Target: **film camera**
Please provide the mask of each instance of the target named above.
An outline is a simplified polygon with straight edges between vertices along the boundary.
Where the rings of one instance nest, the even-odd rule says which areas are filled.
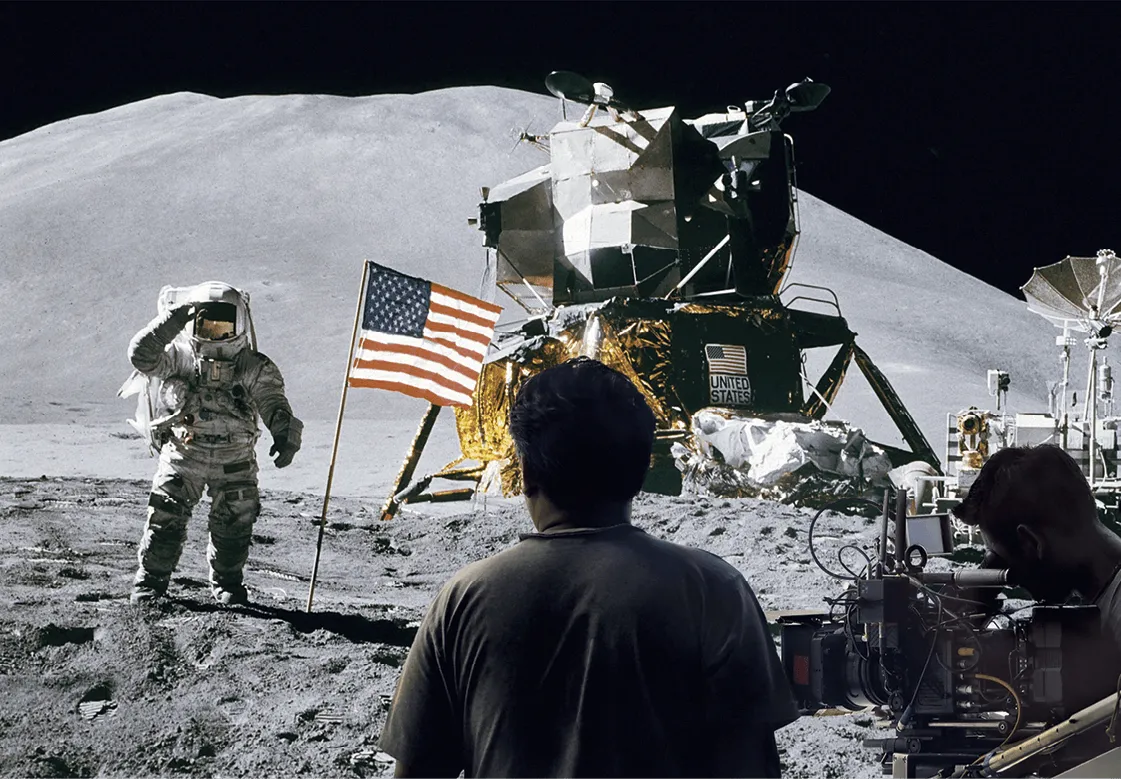
[[[827,709],[859,710],[876,705],[892,717],[892,732],[889,738],[866,739],[863,746],[880,750],[883,773],[899,777],[986,776],[991,758],[1003,747],[1043,733],[1113,691],[1118,670],[1111,643],[1103,643],[1097,606],[1033,606],[1027,619],[1014,619],[1015,613],[999,613],[999,588],[1011,584],[1007,570],[974,569],[927,571],[928,557],[952,552],[949,515],[906,516],[907,490],[898,490],[895,500],[893,546],[900,553],[888,554],[890,495],[884,497],[878,557],[864,555],[868,566],[859,573],[845,565],[848,574],[834,573],[822,564],[813,548],[813,519],[809,534],[811,557],[829,576],[850,581],[846,591],[833,601],[830,615],[780,617],[782,659],[803,715]],[[1045,762],[1044,775],[1054,775],[1109,748],[1100,739],[1082,738],[1017,766],[1018,771]]]

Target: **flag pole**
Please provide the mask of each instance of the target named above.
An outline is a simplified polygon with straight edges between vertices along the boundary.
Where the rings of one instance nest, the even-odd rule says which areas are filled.
[[[369,267],[369,262],[364,260],[362,279],[354,322],[345,378],[340,401],[325,493],[319,525],[315,559],[310,584],[306,609],[307,613],[311,613],[314,594],[330,497],[343,416],[345,408],[351,368],[354,362],[354,352],[365,301]]]

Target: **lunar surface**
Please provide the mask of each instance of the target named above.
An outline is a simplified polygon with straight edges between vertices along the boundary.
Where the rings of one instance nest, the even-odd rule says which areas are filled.
[[[4,301],[0,403],[0,774],[33,776],[190,774],[386,776],[393,764],[374,747],[415,624],[440,584],[458,567],[512,544],[530,524],[518,500],[415,508],[384,524],[376,518],[423,412],[422,402],[365,389],[348,392],[313,613],[304,612],[363,260],[370,259],[472,293],[480,293],[481,236],[466,220],[475,215],[480,190],[547,161],[538,151],[514,143],[512,129],[545,132],[560,116],[552,98],[496,88],[460,88],[420,94],[367,97],[166,95],[54,124],[0,143],[0,295]],[[261,454],[263,503],[248,567],[251,607],[217,609],[204,585],[205,501],[199,506],[169,599],[150,611],[132,609],[126,600],[154,462],[124,421],[133,405],[114,396],[128,372],[126,343],[155,313],[159,287],[224,280],[250,292],[260,349],[280,365],[295,413],[306,421],[305,445],[290,468],[278,472]],[[1011,372],[1010,407],[1026,412],[1046,409],[1047,382],[1056,378],[1052,328],[1017,300],[800,192],[801,239],[789,281],[830,287],[863,349],[880,365],[938,452],[948,411],[992,404],[985,391],[986,368]],[[768,610],[816,608],[840,586],[811,564],[806,545],[807,512],[767,502],[643,496],[634,521],[650,533],[719,553],[743,571]],[[859,741],[883,732],[875,712],[803,718],[779,733],[787,776],[874,777],[880,771]],[[854,369],[833,411],[888,445],[902,441]],[[873,528],[862,518],[837,515],[822,523],[822,550],[871,541]],[[443,412],[418,472],[431,472],[459,456],[450,412]],[[823,292],[793,287],[783,299]],[[833,355],[810,355],[821,369]],[[832,310],[804,299],[794,305]]]
[[[390,776],[393,761],[375,747],[397,676],[418,622],[441,583],[461,566],[513,544],[531,524],[519,500],[498,498],[438,513],[409,508],[390,523],[377,519],[380,502],[345,497],[331,501],[311,614],[306,608],[322,499],[302,492],[266,490],[247,569],[250,606],[218,607],[206,586],[204,498],[167,598],[152,608],[131,607],[127,599],[148,486],[143,480],[48,478],[0,480],[0,575],[5,584],[0,594],[0,773],[21,776],[128,776],[164,774],[280,776]],[[805,539],[811,512],[765,501],[640,496],[633,521],[652,535],[716,552],[744,572],[766,610],[817,608],[841,587],[812,564]],[[787,777],[878,777],[875,752],[861,747],[860,739],[879,736],[885,724],[874,711],[802,718],[778,733]],[[822,560],[833,560],[843,542],[870,546],[878,526],[865,517],[826,514],[815,528],[815,549]]]

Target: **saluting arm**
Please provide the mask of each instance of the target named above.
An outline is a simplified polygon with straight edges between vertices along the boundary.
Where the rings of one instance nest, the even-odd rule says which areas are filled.
[[[184,305],[156,317],[143,329],[134,336],[130,343],[128,354],[130,362],[137,370],[145,374],[162,378],[167,378],[175,373],[177,366],[173,355],[168,352],[167,347],[184,328],[189,320],[191,313],[191,305]]]

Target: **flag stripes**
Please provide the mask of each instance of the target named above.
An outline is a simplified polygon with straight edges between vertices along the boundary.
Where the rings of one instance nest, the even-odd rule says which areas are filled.
[[[377,372],[370,374],[369,378],[352,377],[349,381],[350,387],[388,390],[425,400],[438,405],[460,405],[470,407],[473,401],[471,394],[454,393],[444,388],[422,379],[405,382],[401,381],[398,373],[384,374]]]
[[[389,390],[424,399],[439,405],[471,407],[473,393],[501,308],[443,286],[403,274],[370,262],[364,300],[361,336],[352,359],[348,381],[349,386]]]
[[[361,341],[355,358],[359,360],[369,360],[396,354],[424,358],[452,370],[465,369],[471,371],[479,371],[483,359],[474,354],[466,355],[455,349],[440,343],[432,343],[429,349],[423,350],[414,344],[391,340],[395,337],[382,334],[375,334],[381,337],[375,340],[366,335]]]

